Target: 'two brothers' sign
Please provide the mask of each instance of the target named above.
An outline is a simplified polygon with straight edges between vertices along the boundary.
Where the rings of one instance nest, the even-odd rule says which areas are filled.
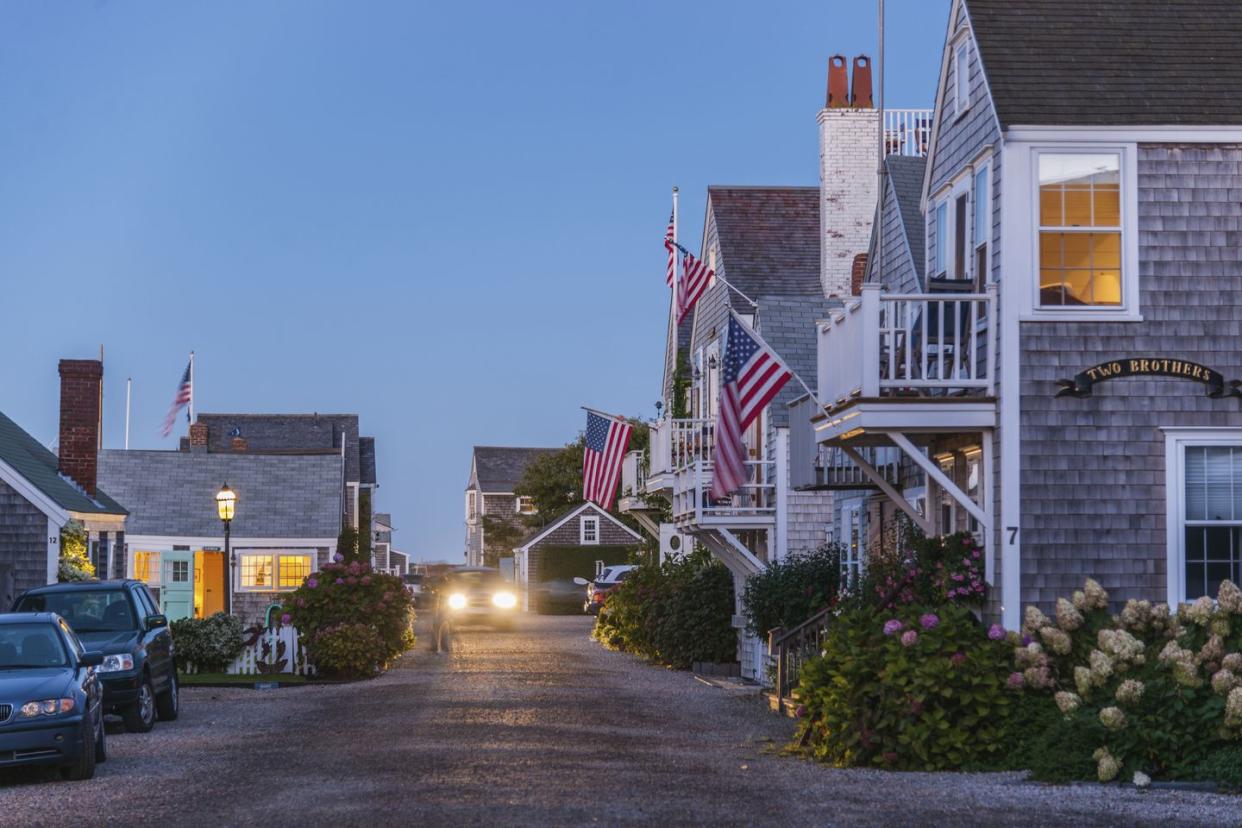
[[[1168,358],[1126,358],[1102,363],[1078,373],[1072,379],[1056,381],[1062,386],[1056,396],[1086,397],[1091,395],[1093,385],[1099,382],[1121,378],[1139,376],[1160,376],[1199,382],[1207,386],[1207,396],[1215,398],[1242,396],[1237,380],[1227,382],[1221,373],[1200,364],[1188,361]]]

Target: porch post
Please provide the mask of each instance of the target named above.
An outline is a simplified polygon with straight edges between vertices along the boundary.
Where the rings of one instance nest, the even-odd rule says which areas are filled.
[[[865,283],[861,290],[861,324],[863,338],[861,351],[862,371],[861,394],[865,399],[879,397],[880,348],[880,285],[876,283]]]
[[[787,556],[788,546],[789,448],[789,428],[777,428],[775,432],[775,449],[774,453],[776,509],[772,560],[782,560]]]

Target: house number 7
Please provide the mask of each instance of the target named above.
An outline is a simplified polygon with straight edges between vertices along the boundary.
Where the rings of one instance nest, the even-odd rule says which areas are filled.
[[[1009,533],[1009,545],[1014,545],[1020,528],[1015,526],[1005,527]]]

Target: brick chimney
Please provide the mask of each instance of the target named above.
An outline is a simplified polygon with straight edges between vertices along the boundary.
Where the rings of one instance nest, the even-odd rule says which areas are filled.
[[[231,438],[231,450],[234,452],[246,452],[248,448],[247,440],[243,437],[239,436],[235,436]]]
[[[206,452],[208,444],[208,427],[205,423],[195,422],[189,426],[189,450],[192,452]]]
[[[877,196],[877,173],[879,158],[879,112],[872,107],[870,59],[863,55],[854,59],[849,106],[842,105],[845,66],[843,57],[834,55],[829,64],[829,94],[818,116],[820,153],[821,261],[821,282],[825,296],[850,296],[853,258],[868,249]]]
[[[851,290],[850,292],[852,296],[860,296],[866,273],[868,258],[868,253],[860,253],[855,256],[852,263],[851,280]]]
[[[102,387],[103,363],[98,360],[59,360],[61,384],[59,442],[59,471],[72,479],[93,497],[97,488],[97,459],[101,437]]]

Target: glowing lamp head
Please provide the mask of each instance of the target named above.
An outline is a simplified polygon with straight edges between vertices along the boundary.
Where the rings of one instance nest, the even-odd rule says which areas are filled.
[[[215,496],[219,517],[223,521],[231,521],[234,517],[237,498],[236,493],[225,484]]]

